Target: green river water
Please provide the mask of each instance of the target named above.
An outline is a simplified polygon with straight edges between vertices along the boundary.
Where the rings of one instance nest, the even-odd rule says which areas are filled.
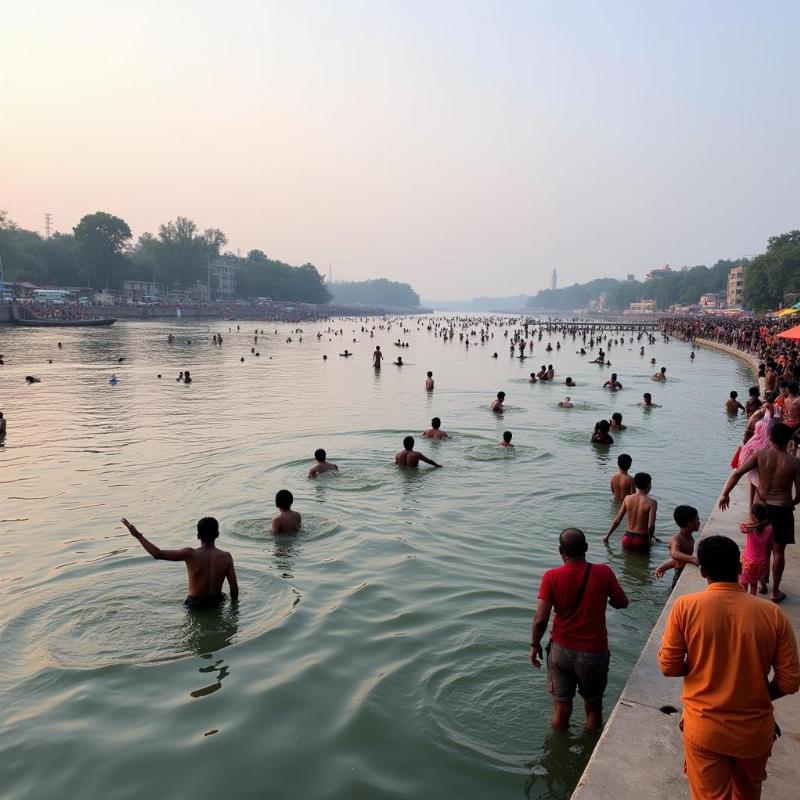
[[[444,342],[426,330],[427,319],[408,318],[369,337],[358,320],[336,320],[345,335],[314,337],[329,324],[304,324],[303,341],[284,324],[215,322],[128,322],[105,329],[0,329],[0,407],[9,423],[0,455],[0,705],[0,797],[9,799],[270,798],[379,799],[568,798],[595,743],[582,729],[579,710],[568,734],[551,734],[544,676],[527,662],[531,617],[542,572],[558,564],[557,533],[567,525],[581,527],[590,539],[590,559],[611,564],[632,600],[629,609],[607,613],[613,661],[605,713],[609,713],[667,596],[670,579],[654,580],[651,569],[667,554],[663,544],[647,559],[622,555],[618,535],[607,548],[600,540],[615,511],[607,486],[619,453],[629,452],[637,469],[650,472],[660,509],[656,535],[671,534],[674,505],[693,503],[705,520],[719,491],[744,425],[721,410],[731,388],[744,395],[752,377],[746,367],[726,356],[699,349],[693,363],[683,342],[615,346],[608,355],[625,388],[613,396],[599,388],[611,371],[575,354],[581,340],[546,334],[528,361],[511,360],[501,326],[486,345]],[[151,560],[118,522],[124,515],[163,548],[192,545],[199,516],[219,517],[222,547],[234,553],[241,589],[239,607],[192,615],[181,606],[187,587],[184,566]],[[404,435],[421,433],[435,414],[454,438],[433,444],[417,437],[418,448],[445,466],[403,474],[392,463]],[[305,523],[296,537],[274,537],[266,532],[279,488],[291,488]],[[619,410],[628,428],[609,449],[588,444],[595,421]],[[314,481],[305,478],[315,448],[323,446],[341,471]],[[527,384],[527,374],[544,363],[555,364],[555,384]],[[667,384],[650,383],[652,357],[669,369]],[[498,389],[507,392],[507,411],[498,417],[488,407]],[[390,357],[378,374],[370,365],[375,343]],[[516,448],[506,453],[496,445],[504,428],[513,431]],[[648,390],[662,407],[645,413],[635,405]],[[181,369],[191,369],[193,385],[175,383]],[[423,390],[427,369],[434,370],[435,392]],[[570,411],[556,407],[566,393],[577,403]],[[547,342],[562,342],[561,352],[544,353]],[[223,332],[222,348],[211,344],[212,332]],[[356,354],[348,360],[337,356],[345,346]],[[26,373],[43,379],[29,387]],[[389,363],[400,353],[407,366]],[[579,385],[564,389],[567,374]]]

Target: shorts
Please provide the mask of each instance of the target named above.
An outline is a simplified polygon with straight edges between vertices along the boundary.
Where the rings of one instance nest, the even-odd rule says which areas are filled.
[[[622,540],[622,545],[624,549],[636,552],[648,552],[650,549],[650,538],[648,535],[626,531]]]
[[[547,689],[556,701],[565,702],[573,699],[577,690],[586,702],[593,703],[602,700],[607,683],[610,658],[610,651],[597,653],[569,649],[551,641],[547,648]]]
[[[767,504],[768,519],[773,528],[773,540],[775,544],[795,544],[794,527],[794,506],[777,506]]]
[[[221,593],[203,596],[187,596],[184,602],[184,604],[188,610],[198,610],[214,608],[222,604],[226,599],[226,594]]]

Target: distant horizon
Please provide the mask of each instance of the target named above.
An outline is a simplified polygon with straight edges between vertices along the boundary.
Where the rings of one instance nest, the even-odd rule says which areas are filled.
[[[789,0],[654,4],[609,0],[601,5],[410,0],[401,7],[348,0],[301,0],[291,5],[234,0],[227,4],[143,1],[134,8],[90,0],[71,7],[51,0],[22,4],[0,0],[0,113],[8,122],[0,128],[0,205],[20,226],[44,232],[44,213],[52,214],[53,229],[69,232],[83,215],[100,210],[125,218],[135,237],[181,215],[226,232],[232,252],[259,249],[288,264],[310,263],[342,280],[387,279],[409,283],[423,296],[465,298],[535,292],[549,287],[553,267],[562,287],[609,275],[644,274],[657,265],[704,265],[764,252],[768,237],[800,227],[800,107],[791,101],[800,69],[800,5]]]

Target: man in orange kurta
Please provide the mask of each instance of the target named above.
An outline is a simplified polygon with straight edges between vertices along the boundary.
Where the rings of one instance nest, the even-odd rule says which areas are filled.
[[[759,797],[776,731],[771,701],[800,690],[800,665],[795,638],[788,619],[775,604],[747,593],[739,584],[740,556],[738,545],[726,536],[710,536],[700,541],[697,553],[701,574],[709,581],[705,591],[678,597],[671,610],[658,656],[662,673],[669,677],[683,677],[683,718],[681,722],[684,737],[685,769],[693,800],[755,800]],[[770,682],[769,674],[772,668],[775,674]]]

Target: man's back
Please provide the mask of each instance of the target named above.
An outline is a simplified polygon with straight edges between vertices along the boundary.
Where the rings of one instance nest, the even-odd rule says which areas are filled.
[[[611,479],[611,486],[612,492],[617,499],[623,500],[632,493],[634,488],[633,479],[628,473],[618,472]]]
[[[683,675],[684,735],[693,743],[717,752],[740,757],[753,757],[763,754],[772,746],[774,728],[772,706],[767,686],[770,669],[775,666],[777,684],[788,692],[796,691],[799,678],[795,638],[786,617],[774,604],[746,593],[737,583],[714,582],[704,591],[677,598],[671,612],[659,657],[664,675]],[[685,672],[681,672],[686,651]]]
[[[418,452],[411,450],[402,450],[396,454],[396,464],[402,467],[411,468],[415,468],[418,466],[420,459],[420,455]]]
[[[627,527],[629,531],[646,534],[649,534],[649,521],[651,509],[655,506],[655,501],[648,496],[638,491],[636,494],[627,496],[624,501],[627,514]]]
[[[224,581],[229,572],[233,562],[231,554],[218,548],[205,546],[192,549],[185,560],[187,568],[189,583],[189,595],[195,597],[203,597],[220,594]]]
[[[792,501],[792,486],[800,469],[800,460],[786,452],[775,447],[769,447],[757,452],[757,469],[759,481],[758,491],[765,503],[777,505],[790,505]]]

